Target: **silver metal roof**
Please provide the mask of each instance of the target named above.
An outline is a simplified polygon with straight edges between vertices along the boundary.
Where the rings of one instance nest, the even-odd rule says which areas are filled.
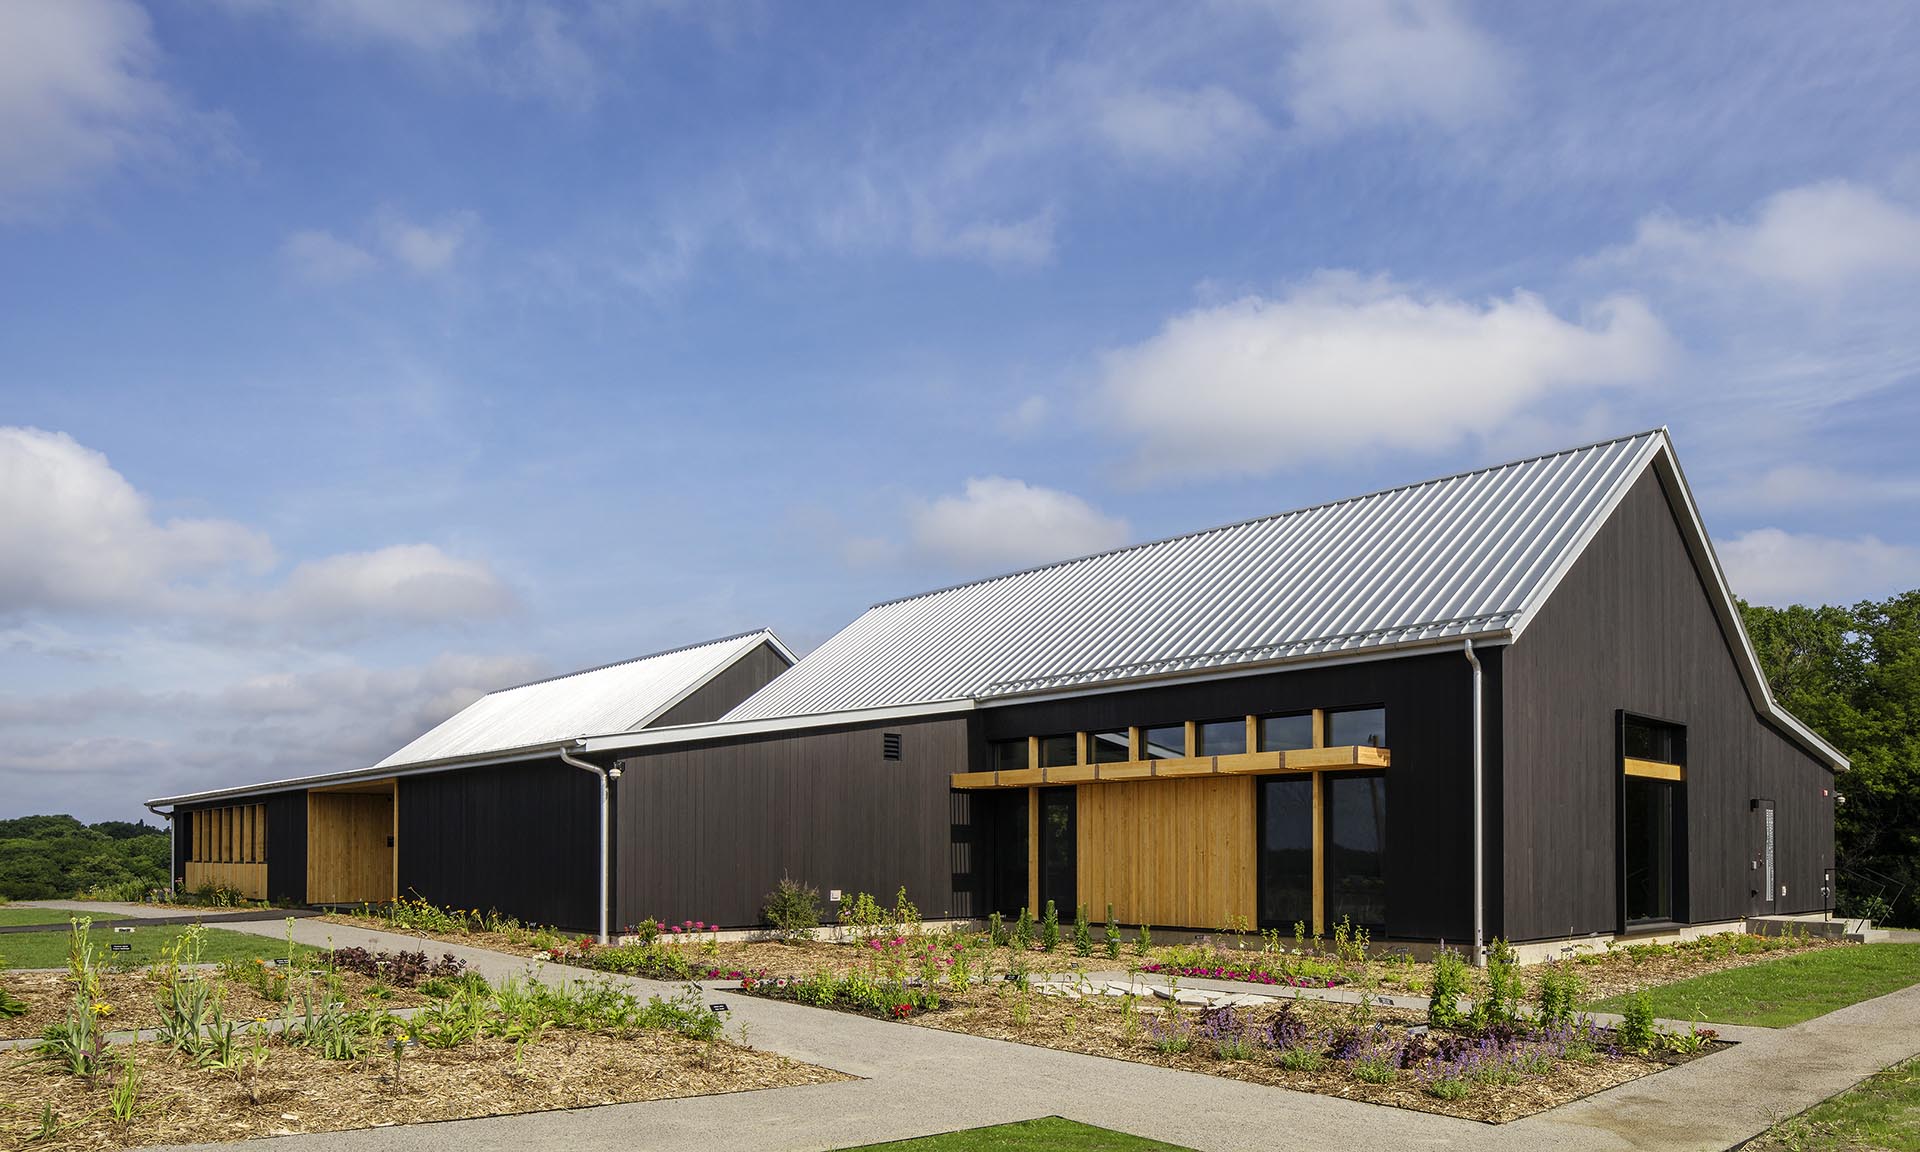
[[[1469,636],[1503,638],[1519,628],[1667,438],[1655,431],[1041,567],[878,605],[723,718],[730,721],[970,698],[980,700],[1313,656],[1330,656]]]
[[[647,725],[760,644],[769,643],[791,662],[793,657],[770,630],[759,630],[491,692],[379,762],[376,770],[547,744],[584,735],[634,731]]]

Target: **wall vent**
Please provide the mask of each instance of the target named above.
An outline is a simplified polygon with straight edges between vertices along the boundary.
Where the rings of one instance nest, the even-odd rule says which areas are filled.
[[[900,733],[894,732],[883,733],[883,759],[897,761],[902,758],[902,738]]]

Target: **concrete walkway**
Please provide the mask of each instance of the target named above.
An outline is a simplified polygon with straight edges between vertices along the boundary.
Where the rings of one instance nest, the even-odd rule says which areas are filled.
[[[84,911],[90,920],[92,928],[102,930],[118,927],[156,927],[198,924],[221,926],[244,922],[268,922],[283,923],[288,918],[310,918],[321,914],[311,910],[265,909],[210,909],[197,911],[103,902],[87,906],[50,902],[46,904],[22,902],[9,907],[47,908],[50,918],[57,912],[66,914],[39,924],[0,925],[0,935],[60,931],[67,931],[75,916]],[[140,911],[127,913],[128,908]]]
[[[463,1152],[523,1152],[527,1147],[812,1152],[1054,1114],[1210,1152],[1298,1148],[1531,1150],[1724,1149],[1920,1050],[1920,986],[1865,1002],[1788,1029],[1721,1028],[1735,1048],[1511,1124],[1497,1126],[1249,1084],[1233,1080],[956,1034],[734,994],[709,986],[705,998],[727,1002],[733,1035],[744,1025],[751,1045],[863,1077],[844,1083],[435,1124],[278,1138],[274,1152],[340,1149],[391,1152],[458,1147]],[[493,952],[312,921],[295,924],[295,939],[311,944],[452,952],[491,978],[532,970],[542,979],[573,980],[584,974]],[[638,994],[672,994],[676,986],[619,977]],[[279,936],[280,925],[237,925],[238,930]]]

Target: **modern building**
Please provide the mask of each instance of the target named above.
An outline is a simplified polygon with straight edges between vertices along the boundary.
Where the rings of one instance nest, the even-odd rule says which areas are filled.
[[[793,667],[768,632],[719,644],[766,654],[705,673],[703,708],[659,707],[659,676],[639,709],[569,703],[598,672],[547,682],[550,693],[476,705],[376,767],[326,777],[162,799],[180,830],[176,872],[192,884],[208,811],[265,810],[265,890],[318,903],[386,890],[580,928],[660,917],[747,927],[782,874],[834,891],[907,892],[928,917],[972,918],[1046,904],[1166,928],[1367,926],[1378,941],[1546,940],[1657,932],[1823,908],[1832,876],[1834,777],[1847,760],[1772,700],[1665,430],[1655,431],[1033,569],[877,605]],[[324,834],[349,802],[395,822],[386,865],[379,837]],[[365,866],[371,878],[350,890],[327,885]]]

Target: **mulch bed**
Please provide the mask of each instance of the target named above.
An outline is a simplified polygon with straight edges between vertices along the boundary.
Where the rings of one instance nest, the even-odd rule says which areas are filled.
[[[12,971],[0,978],[8,992],[29,1006],[25,1015],[0,1019],[0,1039],[34,1039],[71,1008],[74,992],[67,973],[60,971]],[[155,1028],[162,1022],[156,1000],[163,987],[141,974],[109,973],[101,975],[101,1001],[111,1006],[111,1011],[100,1018],[103,1028],[113,1031]],[[258,1020],[277,1020],[285,1013],[283,1004],[265,998],[250,985],[225,980],[216,968],[204,972],[202,978],[222,986],[225,1017],[243,1023]],[[354,973],[337,973],[348,1007],[356,1009],[379,1003],[396,1009],[425,1003],[425,997],[414,989],[389,987],[376,999],[374,981]]]
[[[0,1054],[0,1144],[19,1147],[41,1130],[43,1108],[51,1101],[63,1129],[33,1147],[76,1149],[222,1141],[551,1110],[848,1080],[844,1074],[727,1042],[694,1040],[663,1031],[625,1037],[557,1030],[516,1057],[512,1045],[496,1039],[448,1050],[412,1048],[398,1063],[386,1055],[361,1061],[328,1061],[302,1049],[274,1043],[260,1074],[194,1068],[155,1043],[128,1046],[139,1070],[138,1114],[124,1128],[111,1118],[107,1084],[90,1086],[23,1053]]]
[[[1141,1020],[1137,1035],[1128,1037],[1123,1012],[1115,998],[1093,997],[1077,1000],[1014,991],[1007,986],[964,992],[938,1010],[909,1018],[921,1026],[1242,1080],[1248,1082],[1494,1123],[1509,1122],[1728,1047],[1716,1041],[1695,1056],[1660,1055],[1607,1057],[1590,1063],[1558,1062],[1550,1073],[1509,1085],[1477,1083],[1463,1100],[1443,1100],[1428,1094],[1411,1073],[1402,1071],[1392,1084],[1374,1084],[1356,1078],[1340,1063],[1330,1060],[1317,1072],[1291,1071],[1275,1063],[1271,1051],[1249,1060],[1221,1060],[1201,1051],[1201,1042],[1185,1053],[1163,1053],[1149,1042],[1146,1021],[1164,1011],[1164,1001],[1140,1001]],[[1300,999],[1293,1007],[1321,1027],[1335,1027],[1352,1022],[1351,1007]],[[1388,1025],[1389,1035],[1397,1040],[1408,1025],[1423,1023],[1425,1018],[1405,1011],[1375,1008],[1370,1019]],[[1244,1010],[1249,1019],[1262,1022],[1280,1009],[1278,1005]],[[1026,1019],[1022,1023],[1015,1005],[1023,1003]]]

